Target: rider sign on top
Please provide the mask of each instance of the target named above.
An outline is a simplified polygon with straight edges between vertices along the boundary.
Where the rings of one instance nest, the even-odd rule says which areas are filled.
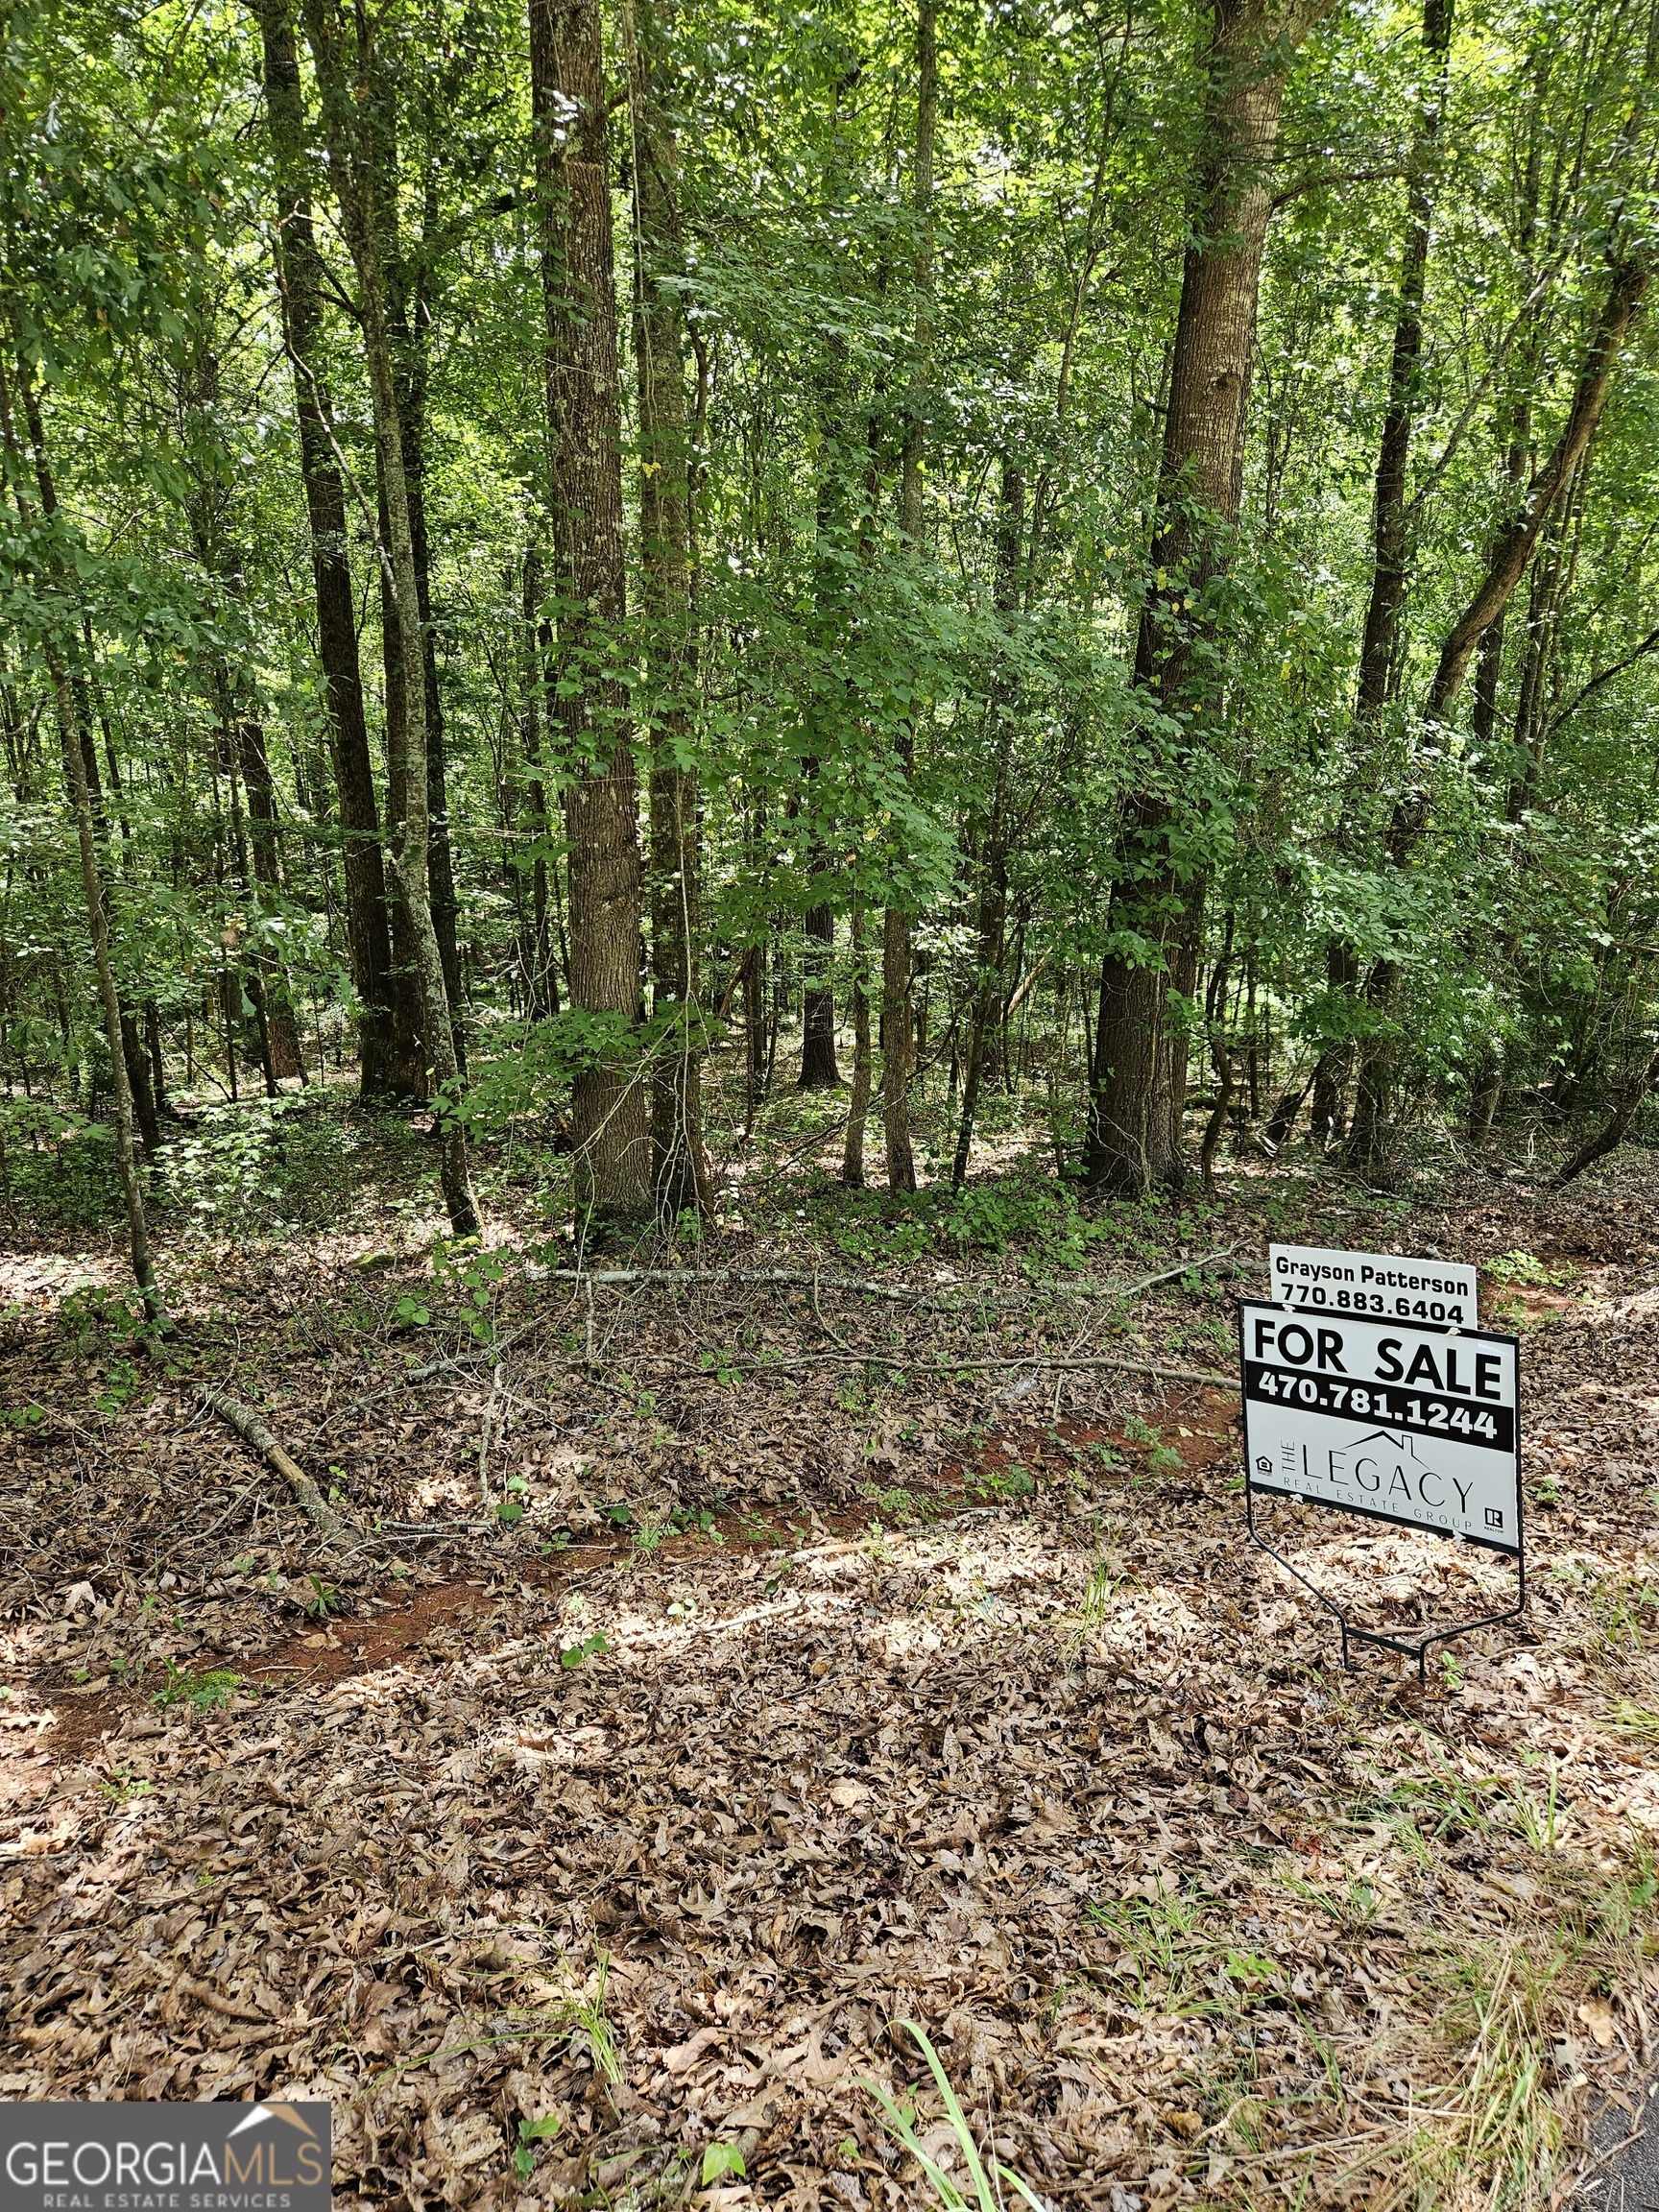
[[[1433,1327],[1473,1328],[1478,1323],[1477,1272],[1473,1266],[1431,1259],[1413,1259],[1272,1243],[1269,1247],[1271,1295],[1276,1301],[1305,1310],[1407,1320]]]
[[[1273,1247],[1274,1290],[1286,1280],[1296,1286],[1278,1303],[1241,1301],[1239,1325],[1249,1487],[1516,1552],[1521,1547],[1518,1414],[1518,1345],[1513,1337],[1475,1330],[1475,1270],[1438,1262]],[[1321,1272],[1282,1276],[1280,1255],[1315,1264]]]

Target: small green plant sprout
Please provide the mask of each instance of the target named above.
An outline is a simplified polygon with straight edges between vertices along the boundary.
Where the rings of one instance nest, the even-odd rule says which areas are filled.
[[[1149,1469],[1160,1471],[1170,1471],[1182,1468],[1184,1464],[1181,1453],[1174,1447],[1159,1444],[1149,1454],[1147,1464]]]
[[[1485,1263],[1485,1273],[1500,1283],[1536,1286],[1559,1286],[1572,1280],[1576,1271],[1571,1264],[1549,1264],[1523,1249],[1514,1248]]]
[[[514,2168],[520,2179],[528,2180],[535,2167],[538,2146],[556,2137],[565,2123],[561,2114],[548,2114],[535,2121],[520,2119],[517,2128],[518,2142],[513,2156]]]
[[[508,1478],[504,1486],[505,1494],[497,1503],[495,1508],[497,1521],[504,1527],[517,1526],[524,1517],[526,1499],[528,1495],[528,1484],[521,1476],[516,1474]]]
[[[1129,1414],[1122,1423],[1122,1433],[1127,1442],[1143,1447],[1157,1445],[1160,1439],[1159,1430],[1137,1415]]]
[[[1659,1743],[1659,1713],[1643,1707],[1630,1700],[1620,1700],[1604,1724],[1614,1732],[1643,1741]]]
[[[610,1648],[609,1639],[603,1631],[596,1631],[586,1639],[562,1646],[559,1654],[561,1668],[572,1670],[581,1666],[589,1658]]]
[[[631,1510],[627,1503],[617,1502],[607,1505],[605,1509],[607,1517],[613,1527],[620,1528],[629,1527],[632,1517]]]
[[[1249,1990],[1279,1979],[1282,1972],[1278,1962],[1262,1955],[1247,1950],[1229,1950],[1224,1970],[1228,1979],[1239,1984]]]
[[[571,2017],[587,2038],[594,2065],[613,2089],[624,2081],[624,2069],[614,2033],[607,2014],[606,2004],[609,1971],[609,1955],[602,1952],[599,1956],[594,1977],[593,1993],[576,1996],[571,2005]]]
[[[865,1484],[863,1493],[876,1506],[879,1515],[897,1526],[903,1526],[916,1517],[917,1502],[913,1493],[905,1487],[883,1488],[876,1484]]]
[[[1110,1614],[1112,1599],[1123,1577],[1107,1559],[1097,1554],[1093,1564],[1080,1605],[1068,1629],[1066,1644],[1069,1656],[1075,1656],[1090,1637],[1103,1627]]]
[[[1017,1463],[1003,1469],[986,1468],[970,1479],[969,1489],[974,1496],[997,1501],[1028,1497],[1034,1494],[1036,1487],[1035,1479],[1029,1471]]]
[[[941,2098],[958,2148],[972,2195],[925,2148],[916,2131],[916,2108],[911,2098],[898,2103],[878,2083],[860,2076],[857,2084],[877,2104],[883,2125],[915,2160],[933,2188],[941,2212],[1003,2212],[1005,2199],[987,2174],[978,2147],[944,2066],[926,2033],[913,2022],[903,2021],[897,2024],[913,2037],[923,2054]],[[1034,2212],[1047,2212],[1043,2200],[1018,2174],[998,2160],[993,2165],[998,2183],[1007,2183]]]
[[[24,1431],[37,1427],[46,1420],[45,1408],[36,1404],[31,1404],[20,1408],[6,1410],[0,1417],[0,1424],[14,1431]]]
[[[744,2180],[747,2176],[745,2160],[740,2149],[734,2145],[711,2141],[705,2149],[701,2165],[700,2186],[706,2189],[729,2177]]]
[[[162,1661],[167,1679],[161,1689],[154,1694],[153,1702],[163,1710],[185,1704],[203,1714],[228,1703],[241,1686],[242,1676],[230,1670],[212,1670],[194,1675],[178,1669],[170,1661]]]
[[[1439,1663],[1444,1686],[1451,1691],[1460,1690],[1464,1684],[1464,1673],[1457,1655],[1448,1647],[1439,1653]]]
[[[321,1621],[341,1610],[339,1587],[312,1572],[305,1578],[312,1595],[303,1602],[302,1610],[306,1617]]]
[[[150,1779],[135,1775],[131,1769],[117,1768],[100,1786],[101,1792],[112,1805],[121,1805],[151,1792],[155,1787]]]
[[[395,1327],[399,1330],[427,1327],[432,1319],[429,1306],[416,1294],[406,1292],[397,1300],[393,1309],[392,1317]]]
[[[141,1387],[141,1379],[131,1361],[122,1357],[110,1360],[107,1373],[105,1387],[94,1400],[96,1409],[107,1417],[112,1417],[120,1412]]]

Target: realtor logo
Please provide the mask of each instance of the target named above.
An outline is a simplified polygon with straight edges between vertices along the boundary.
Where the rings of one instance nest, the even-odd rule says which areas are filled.
[[[156,2103],[0,2104],[0,2212],[328,2212],[330,2201],[330,2108],[326,2104]]]

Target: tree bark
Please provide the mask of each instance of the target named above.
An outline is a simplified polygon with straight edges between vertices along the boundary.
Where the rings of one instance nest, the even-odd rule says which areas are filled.
[[[1625,1086],[1615,1109],[1596,1134],[1574,1154],[1552,1180],[1551,1189],[1560,1190],[1576,1179],[1585,1169],[1614,1150],[1628,1132],[1642,1107],[1659,1082],[1659,1051],[1655,1053],[1639,1075]]]
[[[623,692],[608,664],[625,612],[617,344],[602,35],[598,0],[529,0],[530,58],[546,342],[546,392],[552,451],[558,685],[554,707],[564,740],[569,901],[569,985],[576,1007],[636,1026],[638,1015],[642,878],[637,828],[637,767]],[[584,1230],[625,1226],[646,1217],[652,1203],[651,1147],[644,1074],[632,1051],[613,1043],[574,1081],[575,1202]]]
[[[458,1116],[461,1083],[443,961],[432,918],[429,888],[425,683],[417,583],[392,343],[381,257],[382,212],[376,202],[381,180],[373,150],[359,133],[373,126],[369,110],[375,67],[367,18],[358,16],[355,82],[349,83],[337,0],[305,0],[306,25],[315,60],[328,136],[331,172],[358,283],[364,351],[371,391],[377,459],[387,524],[382,562],[397,615],[408,768],[404,817],[391,859],[392,873],[411,926],[428,1053],[438,1079],[442,1186],[452,1231],[458,1237],[479,1235],[480,1222],[469,1181],[465,1125]]]
[[[238,762],[248,807],[250,838],[254,878],[261,891],[273,897],[281,894],[282,878],[276,795],[262,720],[251,711],[238,718],[236,725]],[[273,1081],[305,1074],[300,1052],[298,1027],[282,962],[276,953],[265,950],[255,960],[261,1019],[266,1024]]]
[[[915,310],[901,483],[902,528],[912,557],[919,562],[925,553],[924,466],[932,363],[933,225],[934,162],[938,91],[936,0],[918,0],[916,53],[917,104],[914,153],[914,206],[917,233],[914,272]],[[883,1055],[882,1106],[887,1187],[893,1193],[912,1193],[917,1187],[910,1121],[910,1090],[915,1065],[914,1019],[911,998],[913,917],[905,906],[894,904],[883,914],[880,1032]],[[907,782],[914,771],[914,722],[907,724],[901,744],[901,770]]]
[[[267,111],[277,194],[277,273],[285,341],[293,370],[301,475],[310,528],[319,656],[324,681],[342,837],[348,961],[358,1004],[359,1091],[366,1099],[387,1095],[397,1088],[393,1055],[391,950],[380,830],[363,694],[343,484],[323,356],[323,269],[314,235],[308,184],[305,125],[289,0],[258,0]]]
[[[1633,253],[1611,266],[1601,306],[1578,375],[1569,415],[1548,457],[1535,470],[1519,510],[1500,531],[1479,586],[1445,640],[1425,706],[1426,719],[1442,723],[1460,690],[1470,661],[1488,628],[1502,614],[1524,572],[1544,523],[1588,450],[1601,418],[1621,356],[1645,297],[1649,272],[1646,258]]]
[[[852,1006],[854,1029],[854,1055],[850,1107],[844,1145],[841,1178],[844,1187],[862,1190],[865,1182],[864,1145],[872,1085],[872,1033],[862,909],[855,902],[850,919],[852,965]]]
[[[121,1003],[113,972],[104,878],[88,766],[91,737],[82,725],[70,664],[62,641],[47,627],[41,640],[58,718],[65,786],[75,822],[82,888],[109,1058],[115,1115],[116,1162],[128,1224],[131,1265],[148,1321],[161,1331],[173,1326],[156,1279],[150,1249],[144,1192],[135,1154],[133,1098],[129,1075]],[[0,369],[0,429],[14,500],[26,528],[33,518],[24,484],[22,458],[16,438],[8,378]],[[36,475],[44,515],[55,519],[56,506],[40,421],[27,391],[27,372],[20,367]],[[53,574],[53,587],[66,597],[72,597],[67,575]]]
[[[1422,37],[1424,60],[1432,80],[1420,113],[1407,193],[1407,212],[1386,404],[1380,443],[1374,499],[1372,583],[1362,640],[1356,712],[1360,723],[1374,723],[1397,687],[1400,637],[1407,580],[1407,475],[1418,397],[1424,302],[1439,145],[1446,93],[1446,71],[1453,28],[1454,0],[1424,0]]]
[[[652,1176],[656,1216],[667,1227],[687,1212],[707,1217],[711,1204],[702,1122],[701,1083],[705,1045],[700,999],[700,865],[697,774],[690,764],[693,741],[689,695],[695,673],[695,532],[685,399],[683,316],[678,283],[685,264],[679,200],[679,147],[666,108],[661,25],[652,0],[635,0],[631,15],[625,12],[634,161],[635,242],[634,336],[638,383],[641,589],[655,715],[649,781],[650,883],[654,1036],[650,1060]]]
[[[799,1090],[838,1089],[842,1081],[836,1058],[834,1001],[831,970],[834,935],[833,908],[826,902],[808,908],[804,918],[803,1054],[798,1086]]]
[[[543,583],[541,554],[533,544],[526,548],[523,568],[523,612],[525,665],[522,732],[531,833],[537,845],[531,866],[532,890],[531,939],[524,955],[527,1012],[532,1021],[550,1020],[559,1012],[559,993],[550,922],[549,882],[545,848],[551,830],[541,747],[541,709],[546,690],[551,636],[541,613]]]
[[[1272,203],[1269,170],[1278,137],[1285,76],[1294,50],[1332,0],[1305,0],[1288,7],[1260,0],[1214,0],[1205,67],[1204,124],[1192,192],[1192,237],[1184,261],[1150,565],[1155,580],[1142,605],[1136,646],[1135,681],[1158,711],[1180,722],[1189,750],[1210,747],[1211,677],[1200,646],[1211,626],[1206,595],[1225,562],[1239,510],[1261,265]],[[1181,851],[1176,804],[1161,781],[1126,794],[1114,855],[1111,927],[1117,943],[1102,958],[1084,1171],[1091,1188],[1136,1198],[1174,1169],[1170,1132],[1179,1127],[1182,1103],[1168,1088],[1185,1072],[1166,1059],[1167,1083],[1160,1084],[1171,947],[1201,929],[1204,887],[1200,862]]]
[[[1536,468],[1517,511],[1496,534],[1480,583],[1445,640],[1425,703],[1425,721],[1443,724],[1455,704],[1472,658],[1489,628],[1503,613],[1555,503],[1566,494],[1595,438],[1623,349],[1642,303],[1649,276],[1646,259],[1635,255],[1612,262],[1601,304],[1585,350],[1567,418],[1547,458]],[[1373,1028],[1363,1042],[1348,1157],[1354,1166],[1376,1181],[1388,1179],[1397,1139],[1402,965],[1386,957],[1373,965],[1363,991]],[[1409,866],[1428,825],[1430,795],[1421,781],[1396,798],[1385,840],[1386,860],[1397,870]]]
[[[951,1175],[952,1190],[960,1190],[966,1181],[979,1099],[989,1059],[994,1057],[992,1030],[1001,999],[1001,981],[1006,953],[1007,868],[1011,839],[1009,777],[1015,708],[1015,688],[1005,657],[993,679],[989,710],[994,732],[992,789],[977,838],[978,891],[975,920],[975,966],[968,1008],[968,1026],[961,1104]],[[1026,480],[1023,470],[1004,457],[1001,465],[993,602],[1004,622],[1011,623],[1021,608],[1026,553]]]

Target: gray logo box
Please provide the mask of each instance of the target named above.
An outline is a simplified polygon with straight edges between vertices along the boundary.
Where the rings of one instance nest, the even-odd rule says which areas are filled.
[[[0,2104],[0,2212],[330,2212],[331,2111],[327,2104],[108,2102]]]

